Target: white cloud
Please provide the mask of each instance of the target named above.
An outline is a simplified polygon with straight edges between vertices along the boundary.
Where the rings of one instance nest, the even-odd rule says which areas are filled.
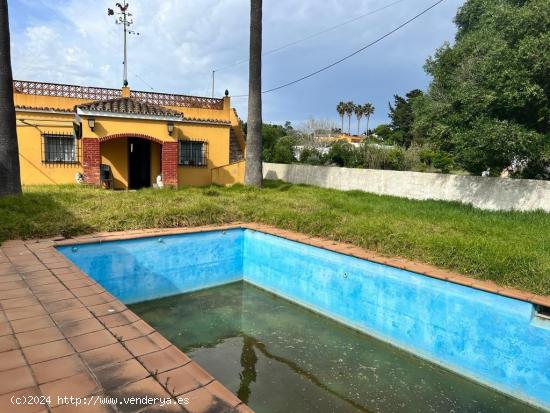
[[[166,0],[162,1],[130,0],[130,7],[135,23],[132,29],[141,34],[129,38],[129,84],[133,89],[150,90],[148,83],[157,91],[210,95],[211,70],[248,58],[249,2],[245,0]],[[18,0],[36,11],[33,20],[11,9],[12,27],[12,50],[14,77],[23,79],[117,87],[122,84],[122,30],[106,12],[108,6],[114,8],[115,0]],[[367,53],[360,55],[332,71],[275,94],[266,95],[264,102],[264,116],[266,120],[305,119],[311,115],[321,117],[334,116],[335,103],[344,98],[373,101],[380,110],[374,117],[383,119],[387,100],[406,86],[424,87],[425,81],[421,66],[424,60],[443,40],[452,39],[453,29],[451,19],[462,0],[451,0],[446,6],[435,10],[420,23],[412,25]],[[331,32],[264,58],[264,87],[270,87],[291,80],[342,56],[388,30],[428,5],[430,0],[407,0],[400,4]],[[264,50],[269,50],[388,4],[393,0],[327,0],[322,2],[311,0],[264,0]],[[246,63],[230,69],[219,71],[216,76],[216,95],[221,96],[226,88],[232,95],[246,93],[248,88]],[[246,117],[246,99],[233,99],[241,117]]]

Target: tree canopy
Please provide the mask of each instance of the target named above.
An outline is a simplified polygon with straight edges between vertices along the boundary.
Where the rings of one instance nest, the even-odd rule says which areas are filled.
[[[478,174],[489,168],[494,175],[507,168],[517,175],[530,178],[550,178],[550,59],[550,8],[547,0],[467,0],[454,18],[458,29],[454,45],[445,44],[426,62],[425,69],[433,78],[426,95],[419,97],[413,101],[414,117],[414,134],[426,136],[442,150],[451,153],[457,163],[470,172]]]
[[[398,95],[394,95],[394,105],[389,104],[389,115],[392,121],[391,123],[392,137],[393,141],[398,144],[406,147],[410,147],[413,141],[413,124],[414,116],[412,107],[412,103],[415,98],[423,95],[422,91],[418,89],[414,89],[406,94],[405,98]]]

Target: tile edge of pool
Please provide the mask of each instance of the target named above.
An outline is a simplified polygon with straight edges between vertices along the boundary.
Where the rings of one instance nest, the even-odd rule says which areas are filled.
[[[202,233],[242,230],[243,234],[248,231],[255,232],[284,239],[290,242],[324,250],[328,252],[342,255],[347,257],[393,268],[442,282],[461,286],[484,293],[521,301],[533,305],[531,301],[522,298],[514,297],[478,288],[474,285],[470,285],[450,279],[444,279],[439,276],[435,276],[394,265],[386,259],[381,260],[382,262],[346,253],[346,249],[353,249],[345,244],[336,244],[330,241],[309,243],[305,242],[307,236],[280,230],[269,231],[269,228],[262,227],[253,227],[240,225],[217,228],[210,227],[200,231],[187,230],[183,232],[172,232],[165,234],[161,233],[133,235],[132,238],[91,241],[91,243],[103,243],[123,241],[137,241],[149,238],[194,235]],[[405,351],[417,357],[423,358],[448,370],[461,375],[482,385],[493,389],[510,397],[515,398],[538,408],[550,409],[550,406],[528,396],[522,392],[518,392],[510,388],[503,389],[504,385],[498,386],[455,365],[450,365],[419,349],[403,345],[374,331],[333,315],[302,301],[293,299],[282,291],[273,290],[261,284],[247,278],[243,271],[241,279],[262,289],[275,294],[287,300],[291,301],[361,332],[370,335]],[[55,247],[84,245],[75,238],[74,242],[66,243],[61,243]],[[198,290],[237,281],[236,280],[198,288]],[[340,246],[337,250],[332,248],[327,243]],[[285,236],[293,233],[293,237]],[[346,246],[344,250],[342,245]]]

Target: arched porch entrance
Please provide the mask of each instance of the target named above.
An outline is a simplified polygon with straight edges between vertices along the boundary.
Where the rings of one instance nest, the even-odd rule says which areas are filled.
[[[138,189],[146,187],[150,187],[160,173],[160,148],[158,143],[145,139],[132,137],[127,139],[128,152],[127,171],[127,185],[129,189]]]
[[[156,181],[156,177],[160,174],[165,185],[177,186],[177,142],[166,142],[147,135],[139,134],[125,133],[96,138],[83,138],[83,144],[84,174],[86,183],[101,185],[101,176],[100,172],[101,167],[110,169],[113,180],[113,188],[118,189],[138,189],[152,186]]]

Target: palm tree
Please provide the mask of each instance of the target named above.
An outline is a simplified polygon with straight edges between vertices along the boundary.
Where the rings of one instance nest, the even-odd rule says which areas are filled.
[[[345,103],[345,111],[348,117],[348,134],[351,134],[351,130],[350,132],[351,126],[351,117],[354,111],[355,105],[352,101],[347,101],[349,102]]]
[[[374,113],[375,107],[370,103],[368,103],[363,106],[364,110],[364,115],[366,116],[367,122],[366,131],[366,135],[368,138],[369,130],[369,126],[370,116]]]
[[[345,102],[341,101],[340,101],[337,106],[336,109],[341,118],[341,131],[343,134],[343,128],[344,116],[346,112],[346,106]]]
[[[7,0],[0,0],[0,195],[21,194],[20,171],[18,149],[18,144],[16,130],[16,120],[13,96],[13,82],[11,66],[10,39]]]
[[[249,66],[249,84],[248,107],[247,134],[246,162],[245,171],[245,184],[257,187],[261,187],[263,178],[262,167],[262,109],[261,86],[261,65],[262,43],[262,0],[251,0]]]
[[[357,118],[357,134],[359,137],[360,131],[360,122],[365,110],[364,106],[362,105],[355,105],[354,107],[354,111]]]

